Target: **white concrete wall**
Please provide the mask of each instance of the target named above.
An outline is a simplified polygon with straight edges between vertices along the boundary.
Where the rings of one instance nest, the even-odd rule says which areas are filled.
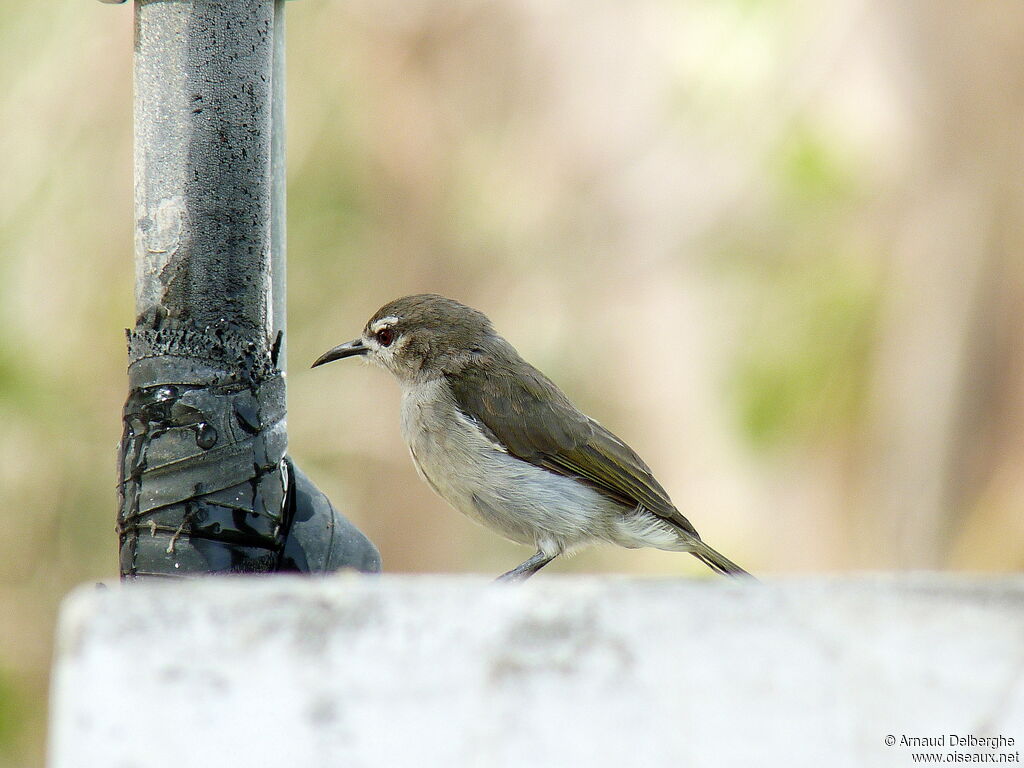
[[[1024,578],[989,580],[921,576],[757,584],[609,579],[560,579],[542,574],[526,585],[495,585],[477,578],[437,577],[224,579],[79,589],[64,605],[53,689],[50,761],[52,768],[288,767],[500,766],[714,766],[911,766],[913,748],[885,745],[886,736],[999,735],[1015,738],[1015,746],[980,752],[1024,752]]]

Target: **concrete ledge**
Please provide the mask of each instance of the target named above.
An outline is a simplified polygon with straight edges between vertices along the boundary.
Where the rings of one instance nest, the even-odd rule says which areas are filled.
[[[524,586],[500,585],[469,577],[376,577],[220,579],[80,589],[67,599],[62,613],[52,701],[50,763],[55,768],[311,767],[496,766],[910,766],[913,751],[1024,752],[1024,578],[992,580],[923,576],[749,584],[611,579],[560,579],[542,575]],[[981,749],[949,746],[949,734],[1012,737],[1016,745]],[[946,737],[947,746],[932,749],[885,745],[886,737]]]

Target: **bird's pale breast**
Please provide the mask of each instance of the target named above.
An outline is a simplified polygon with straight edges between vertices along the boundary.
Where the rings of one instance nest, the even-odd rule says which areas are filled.
[[[475,421],[460,411],[442,379],[403,389],[401,429],[417,469],[434,490],[460,511],[520,543],[532,544],[549,553],[569,551],[596,539],[608,539],[603,534],[611,523],[622,518],[623,507],[576,480],[552,473],[511,455],[486,435]]]

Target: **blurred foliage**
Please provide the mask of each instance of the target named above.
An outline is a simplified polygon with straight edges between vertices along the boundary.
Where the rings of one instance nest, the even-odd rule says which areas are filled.
[[[858,181],[853,159],[842,156],[834,140],[830,141],[823,130],[813,130],[810,126],[796,124],[782,142],[777,154],[769,158],[770,170],[774,173],[780,194],[788,205],[799,205],[803,204],[822,207],[847,201],[855,194]]]
[[[21,733],[25,721],[24,707],[20,696],[4,671],[0,668],[0,755],[6,754],[10,755],[13,751],[13,747]]]
[[[997,2],[815,3],[810,0],[638,0],[630,4],[512,0],[353,0],[288,4],[290,450],[307,472],[380,546],[387,571],[503,571],[529,554],[460,518],[417,479],[398,435],[397,389],[383,372],[353,364],[308,371],[307,364],[327,348],[355,335],[376,307],[400,294],[438,290],[487,311],[503,334],[587,410],[637,448],[708,541],[756,573],[928,566],[1010,571],[1024,564],[1024,384],[1022,194],[1017,171],[1024,162],[1023,6]],[[53,627],[60,599],[74,584],[116,576],[115,459],[125,387],[123,328],[132,325],[131,8],[83,0],[0,4],[0,521],[0,765],[41,765]],[[550,567],[550,571],[706,575],[699,565],[672,553],[596,550]]]
[[[787,270],[777,285],[765,286],[766,294],[775,298],[775,306],[785,307],[786,317],[752,328],[746,354],[738,359],[734,385],[743,431],[756,447],[770,447],[781,442],[804,444],[810,439],[850,433],[862,418],[866,385],[866,359],[871,347],[871,335],[877,301],[877,284],[866,282],[863,275],[851,275],[843,269],[847,262],[836,264],[815,264],[813,270]]]
[[[837,142],[808,126],[796,122],[767,159],[766,177],[774,184],[773,222],[764,226],[793,232],[783,240],[789,248],[784,252],[765,252],[765,245],[774,246],[780,238],[732,244],[731,274],[744,282],[757,277],[756,289],[763,308],[752,318],[736,359],[731,388],[742,430],[754,446],[762,449],[782,444],[797,445],[854,432],[863,420],[871,351],[883,285],[866,255],[853,252],[850,238],[840,236],[844,222],[862,203],[859,196],[865,180],[858,178],[856,158],[842,155]],[[754,260],[762,260],[767,268],[758,270]]]

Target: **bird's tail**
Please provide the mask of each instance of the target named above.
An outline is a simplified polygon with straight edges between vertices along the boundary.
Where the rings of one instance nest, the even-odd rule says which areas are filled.
[[[692,542],[693,546],[690,553],[717,573],[734,577],[743,577],[754,578],[751,574],[703,542],[698,539]]]

